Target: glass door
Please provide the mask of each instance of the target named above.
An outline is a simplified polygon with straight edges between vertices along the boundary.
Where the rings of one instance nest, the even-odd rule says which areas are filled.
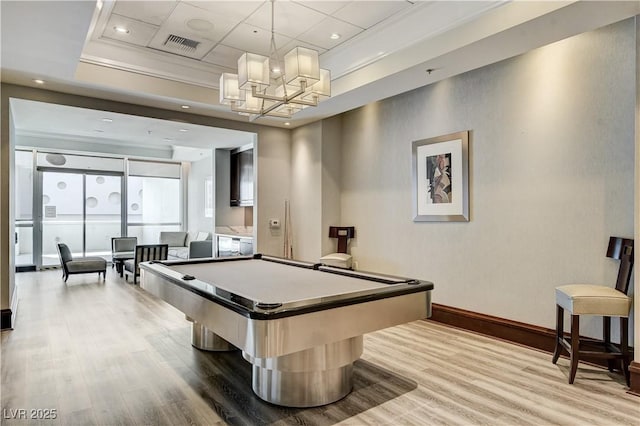
[[[84,175],[78,173],[42,172],[42,249],[41,266],[59,265],[56,243],[63,243],[67,245],[74,256],[83,256],[84,250],[84,204],[83,200],[84,186]]]
[[[121,236],[122,222],[122,197],[121,193],[122,181],[122,176],[85,174],[85,186],[86,190],[85,203],[85,256],[100,256],[111,262],[111,238]]]
[[[111,261],[111,238],[121,236],[122,226],[122,175],[101,175],[78,172],[68,173],[53,171],[42,171],[42,249],[41,266],[59,265],[59,261],[56,247],[56,243],[63,243],[67,245],[74,256],[99,256]]]

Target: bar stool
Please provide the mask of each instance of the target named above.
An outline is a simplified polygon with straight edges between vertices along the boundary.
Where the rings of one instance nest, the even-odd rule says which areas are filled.
[[[614,360],[620,359],[627,386],[630,386],[630,374],[629,370],[630,356],[628,348],[628,318],[631,306],[631,299],[627,294],[634,260],[633,256],[634,240],[616,237],[610,237],[607,256],[621,261],[615,288],[600,285],[576,284],[561,286],[556,288],[556,303],[557,307],[556,330],[556,342],[552,363],[556,363],[563,349],[570,354],[570,365],[569,384],[573,383],[576,375],[578,363],[581,357],[589,357],[607,359],[609,371],[614,371]],[[585,342],[581,342],[579,335],[579,315],[595,315],[603,317],[603,340],[595,342],[602,350],[581,350],[581,345],[585,347]],[[620,344],[616,345],[611,342],[611,317],[620,317]],[[571,313],[571,331],[570,340],[564,339],[564,309]]]

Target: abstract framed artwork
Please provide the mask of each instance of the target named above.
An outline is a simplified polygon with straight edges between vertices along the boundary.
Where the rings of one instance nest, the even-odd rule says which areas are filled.
[[[469,221],[468,166],[469,130],[412,142],[413,170],[413,213],[415,222],[430,221]]]

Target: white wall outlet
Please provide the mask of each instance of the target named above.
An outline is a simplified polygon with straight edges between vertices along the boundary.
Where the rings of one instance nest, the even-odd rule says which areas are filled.
[[[280,227],[280,220],[278,219],[271,219],[270,218],[269,223],[270,228],[275,229],[279,229]]]

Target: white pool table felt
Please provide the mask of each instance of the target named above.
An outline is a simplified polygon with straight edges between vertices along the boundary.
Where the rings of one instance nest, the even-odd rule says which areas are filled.
[[[171,269],[181,274],[194,276],[198,280],[258,302],[273,303],[288,303],[318,298],[342,295],[367,290],[386,288],[387,284],[329,273],[285,265],[262,260],[247,260],[243,261],[212,262],[183,265],[172,265]]]

